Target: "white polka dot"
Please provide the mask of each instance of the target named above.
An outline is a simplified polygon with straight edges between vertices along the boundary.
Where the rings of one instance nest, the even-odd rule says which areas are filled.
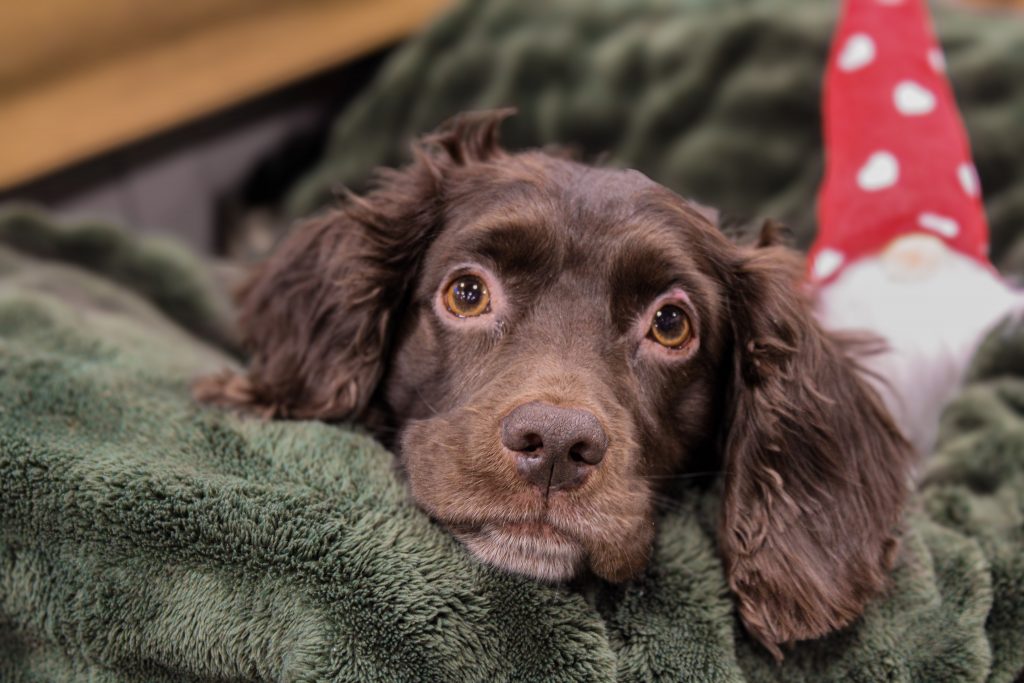
[[[898,111],[907,116],[918,116],[927,114],[933,111],[936,105],[936,97],[931,91],[914,81],[904,80],[897,84],[893,91],[893,101]]]
[[[928,52],[927,57],[929,64],[936,73],[944,73],[946,70],[946,63],[943,51],[938,48],[931,48]]]
[[[839,54],[837,61],[839,69],[845,72],[851,72],[862,68],[873,62],[876,54],[875,42],[870,36],[864,33],[855,33],[848,38]]]
[[[958,223],[955,219],[930,212],[923,212],[918,217],[918,224],[923,228],[929,230],[949,239],[955,238],[960,233],[960,227]]]
[[[874,152],[859,170],[857,176],[857,184],[863,191],[872,192],[888,188],[896,184],[899,178],[899,164],[896,158],[892,153],[883,150]]]
[[[842,265],[845,259],[842,253],[832,248],[824,248],[817,253],[812,269],[812,274],[815,279],[820,280],[826,279],[835,273]]]
[[[967,195],[971,197],[976,197],[980,196],[980,181],[978,177],[976,169],[972,163],[964,162],[958,166],[957,171],[958,178],[962,188]]]

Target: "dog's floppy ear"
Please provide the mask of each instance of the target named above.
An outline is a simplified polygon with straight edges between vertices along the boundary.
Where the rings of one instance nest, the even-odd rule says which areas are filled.
[[[850,354],[850,343],[822,331],[800,286],[802,267],[797,254],[776,244],[769,233],[755,247],[738,249],[732,271],[730,308],[735,346],[729,420],[725,437],[725,483],[720,539],[730,587],[738,598],[739,613],[749,632],[781,659],[780,644],[818,637],[849,624],[860,615],[867,600],[883,591],[895,554],[901,513],[909,492],[913,453],[873,390],[866,384]]]
[[[423,254],[442,224],[445,176],[453,167],[486,161],[503,153],[497,141],[497,128],[511,110],[461,114],[413,146],[414,162],[399,170],[379,170],[374,189],[362,197],[348,194],[339,208],[295,228],[239,294],[239,322],[244,344],[250,355],[247,373],[240,375],[229,372],[199,380],[194,387],[199,400],[258,410],[268,416],[304,419],[342,420],[356,418],[365,409],[381,376],[393,328]]]

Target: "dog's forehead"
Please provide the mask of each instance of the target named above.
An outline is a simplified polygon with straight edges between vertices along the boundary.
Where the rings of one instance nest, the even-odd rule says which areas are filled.
[[[589,166],[575,162],[563,162],[569,164],[573,180],[570,186],[574,199],[590,202],[610,202],[629,203],[649,192],[661,189],[659,185],[638,170]]]
[[[449,197],[447,222],[452,232],[474,234],[516,225],[525,228],[543,226],[550,228],[548,238],[580,242],[587,248],[598,248],[603,241],[615,246],[639,236],[657,240],[665,247],[675,244],[683,249],[696,232],[705,230],[712,225],[700,207],[680,197],[636,170],[594,167],[536,152],[528,152],[505,158],[502,162],[476,168],[459,180]]]
[[[605,216],[623,218],[636,212],[656,197],[663,201],[686,202],[639,171],[632,169],[590,166],[579,162],[533,153],[525,153],[512,159],[537,171],[532,184],[538,194],[547,195],[565,210],[576,212],[588,212]]]

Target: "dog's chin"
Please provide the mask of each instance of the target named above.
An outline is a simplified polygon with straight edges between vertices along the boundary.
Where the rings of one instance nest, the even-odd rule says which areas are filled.
[[[456,536],[480,561],[511,573],[523,575],[546,582],[557,582],[569,580],[578,575],[584,567],[586,554],[582,545],[562,532],[546,524],[538,522],[507,523],[487,523],[471,531],[461,530],[453,531]]]

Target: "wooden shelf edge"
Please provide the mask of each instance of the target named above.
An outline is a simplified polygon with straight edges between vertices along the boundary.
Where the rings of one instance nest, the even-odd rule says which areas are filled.
[[[450,0],[345,0],[341,2],[292,3],[272,13],[257,15],[151,46],[147,50],[20,93],[0,104],[0,190],[13,187],[77,162],[191,121],[396,42],[422,27],[450,4]]]

